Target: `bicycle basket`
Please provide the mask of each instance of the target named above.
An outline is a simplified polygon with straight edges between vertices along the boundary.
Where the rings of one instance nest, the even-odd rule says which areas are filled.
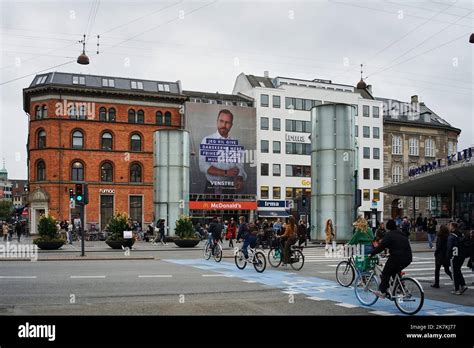
[[[376,257],[360,256],[356,256],[355,261],[355,267],[360,271],[368,271],[374,269],[378,261],[378,258]]]

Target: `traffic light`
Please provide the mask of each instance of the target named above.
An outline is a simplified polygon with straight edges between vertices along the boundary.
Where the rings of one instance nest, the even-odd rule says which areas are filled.
[[[71,187],[69,190],[69,194],[70,200],[71,201],[75,199],[74,191]]]
[[[84,203],[83,186],[82,184],[76,184],[75,187],[75,196],[76,204],[83,205]]]
[[[302,197],[302,206],[305,207],[307,203],[307,198],[304,194]]]
[[[87,205],[89,203],[88,190],[88,184],[84,184],[84,189],[83,196],[84,200],[83,198],[84,205]]]

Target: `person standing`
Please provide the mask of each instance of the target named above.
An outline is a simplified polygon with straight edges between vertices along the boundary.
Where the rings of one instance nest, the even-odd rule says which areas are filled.
[[[447,256],[448,238],[450,232],[446,225],[442,225],[439,230],[436,242],[436,248],[434,253],[435,257],[435,280],[431,287],[436,288],[440,288],[439,283],[440,273],[441,267],[444,267],[445,273],[452,279],[452,274],[450,270],[450,264],[449,260]]]
[[[427,232],[429,248],[432,249],[433,247],[433,241],[435,240],[436,236],[436,225],[432,218],[430,218],[427,223]]]
[[[383,238],[387,232],[384,222],[379,223],[379,227],[376,231],[373,246],[376,247],[378,246]]]
[[[69,243],[70,244],[72,245],[73,243],[73,238],[72,233],[73,229],[73,225],[70,221],[66,220],[67,230],[67,235]]]
[[[160,219],[158,224],[157,225],[159,231],[160,241],[162,245],[167,245],[167,243],[165,241],[165,219]]]
[[[233,217],[231,219],[227,229],[227,238],[229,241],[229,247],[234,247],[233,239],[236,238],[236,233],[237,227]]]
[[[463,243],[462,237],[462,233],[458,230],[458,224],[453,221],[450,225],[450,234],[448,238],[447,255],[451,262],[454,281],[454,290],[450,293],[457,295],[462,295],[467,289],[463,275],[461,269],[464,262],[465,256],[463,253],[462,243]]]
[[[416,220],[415,224],[416,226],[416,232],[421,232],[423,228],[423,221],[422,214],[420,213]]]
[[[335,240],[335,231],[332,220],[330,219],[329,218],[326,222],[325,231],[325,237],[326,235],[325,242],[326,242],[325,249],[327,250],[329,249],[329,245]]]
[[[300,246],[304,243],[306,247],[307,245],[307,229],[304,220],[300,220],[299,223],[297,230],[298,240],[298,246]]]
[[[4,220],[2,227],[3,236],[3,240],[5,243],[8,239],[8,236],[9,232],[8,223],[5,221]]]
[[[19,244],[20,242],[20,241],[22,233],[22,226],[20,221],[18,220],[15,225],[15,231],[17,235],[17,240]]]
[[[410,236],[410,232],[411,226],[410,222],[406,216],[403,219],[402,223],[401,221],[401,231],[406,234],[407,238],[408,237]]]

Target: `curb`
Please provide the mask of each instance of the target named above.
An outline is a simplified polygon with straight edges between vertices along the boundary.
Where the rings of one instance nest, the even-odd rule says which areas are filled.
[[[26,261],[30,262],[43,261],[106,261],[129,260],[161,260],[153,257],[132,257],[110,258],[104,258],[94,257],[92,258],[84,257],[82,258],[45,258],[41,259],[39,258],[35,261],[28,259],[23,258],[21,259],[0,259],[0,263],[2,261]]]

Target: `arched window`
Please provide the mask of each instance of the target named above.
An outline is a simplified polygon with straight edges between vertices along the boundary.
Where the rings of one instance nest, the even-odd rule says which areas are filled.
[[[105,107],[101,107],[99,110],[99,120],[102,121],[106,121],[107,119],[107,111]]]
[[[401,155],[402,153],[402,140],[401,136],[392,136],[392,154]]]
[[[43,105],[41,108],[41,118],[45,118],[49,115],[46,114],[48,114],[48,110],[46,105]]]
[[[41,119],[42,117],[42,110],[40,106],[36,106],[35,109],[35,119]]]
[[[133,134],[131,137],[130,146],[130,150],[133,151],[141,151],[142,145],[141,136],[137,134]]]
[[[77,161],[73,163],[71,167],[71,180],[74,181],[84,181],[84,168],[82,163]]]
[[[419,142],[417,138],[413,138],[413,137],[409,139],[409,155],[416,156],[420,155],[419,154]]]
[[[425,157],[435,157],[435,143],[433,139],[430,138],[425,141]]]
[[[142,182],[142,169],[140,164],[136,163],[135,163],[130,166],[130,182]]]
[[[45,181],[46,179],[46,169],[45,162],[42,160],[41,160],[37,162],[36,175],[36,180],[39,181]]]
[[[111,163],[107,162],[106,162],[101,165],[101,181],[104,182],[112,182],[113,180],[113,167]]]
[[[68,108],[68,114],[71,119],[77,119],[77,109],[75,105],[74,104],[72,105]]]
[[[402,179],[402,167],[399,165],[395,165],[392,169],[392,183],[394,184],[399,183]]]
[[[84,120],[87,118],[87,113],[86,106],[84,105],[80,105],[79,110],[79,119]]]
[[[108,115],[108,121],[113,122],[115,122],[116,116],[116,112],[115,108],[109,108]]]
[[[162,125],[164,124],[163,119],[163,113],[161,111],[157,111],[156,114],[156,124],[161,126]]]
[[[113,142],[113,138],[112,134],[108,132],[104,132],[102,135],[101,140],[101,148],[105,150],[112,150]]]
[[[135,123],[136,113],[134,109],[130,109],[128,112],[128,122],[131,123]]]
[[[144,111],[142,110],[138,110],[137,115],[137,119],[136,123],[143,124],[144,122]]]
[[[73,132],[72,137],[72,148],[81,149],[84,147],[84,136],[82,132],[83,131],[77,130]]]
[[[165,115],[165,125],[167,126],[171,126],[171,114],[170,112],[166,112]]]
[[[40,130],[38,133],[38,138],[37,142],[38,144],[38,148],[45,148],[46,146],[46,132],[44,130]]]

